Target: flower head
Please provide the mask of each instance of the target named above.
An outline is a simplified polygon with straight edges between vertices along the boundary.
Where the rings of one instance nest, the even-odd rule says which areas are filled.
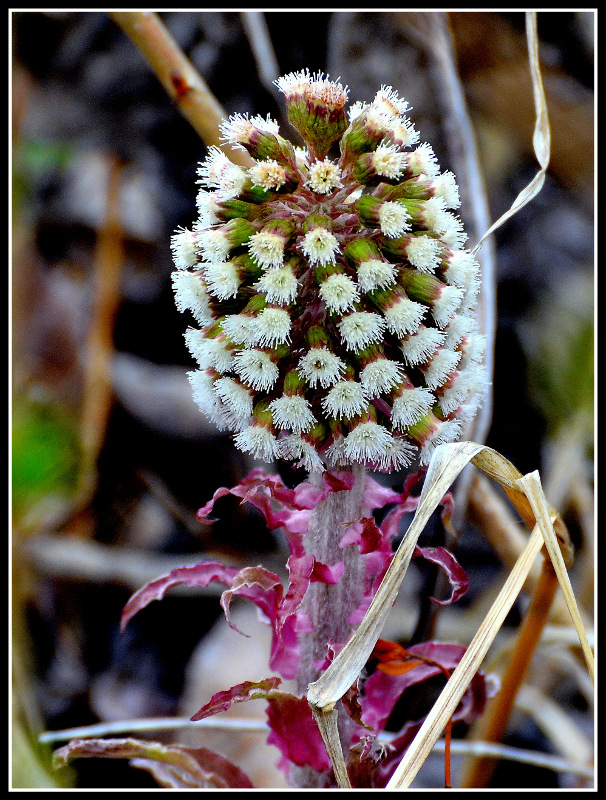
[[[303,138],[305,147],[293,147],[270,117],[234,114],[220,126],[224,145],[246,150],[254,161],[249,168],[236,166],[219,147],[212,147],[198,169],[200,187],[196,200],[199,217],[189,230],[179,228],[170,241],[175,264],[173,284],[177,308],[191,313],[198,324],[185,332],[186,344],[199,369],[189,374],[193,393],[202,410],[220,429],[232,431],[236,445],[257,459],[284,459],[310,470],[361,463],[390,472],[416,459],[426,464],[437,444],[455,439],[480,405],[486,386],[482,363],[485,344],[473,315],[481,281],[478,262],[464,247],[465,233],[455,210],[461,204],[454,174],[441,171],[431,145],[422,142],[409,117],[409,105],[392,87],[382,86],[371,103],[354,103],[347,112],[348,88],[322,74],[301,70],[275,81],[285,100],[289,120]]]

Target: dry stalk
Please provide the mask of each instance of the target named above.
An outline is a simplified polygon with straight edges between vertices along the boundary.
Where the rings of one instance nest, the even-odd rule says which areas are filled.
[[[113,351],[113,326],[120,298],[120,282],[123,257],[123,241],[120,208],[120,199],[122,179],[122,165],[115,157],[108,157],[107,162],[108,177],[106,217],[99,232],[95,256],[93,280],[93,301],[92,316],[86,344],[85,369],[80,430],[81,460],[75,506],[81,508],[87,505],[96,484],[97,459],[102,447],[113,396],[110,378],[110,364]]]
[[[406,753],[388,784],[387,788],[405,788],[410,786],[456,708],[471,679],[479,667],[521,589],[528,571],[540,551],[542,544],[541,532],[537,525],[534,530],[525,549],[498,596],[489,613],[471,642],[466,652]]]

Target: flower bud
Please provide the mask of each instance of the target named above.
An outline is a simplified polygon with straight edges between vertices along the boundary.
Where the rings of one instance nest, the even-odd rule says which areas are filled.
[[[331,81],[321,73],[310,75],[309,71],[303,70],[278,79],[275,83],[285,97],[288,120],[304,139],[317,159],[321,160],[325,158],[333,143],[340,139],[347,126],[345,107],[347,99],[347,88],[337,82]]]

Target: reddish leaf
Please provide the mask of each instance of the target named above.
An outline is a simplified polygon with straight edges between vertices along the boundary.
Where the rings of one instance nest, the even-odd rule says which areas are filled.
[[[370,657],[375,659],[381,664],[393,661],[397,661],[406,658],[407,653],[404,647],[398,643],[382,639],[378,639]]]
[[[266,699],[271,691],[277,689],[281,682],[281,679],[277,677],[269,677],[269,678],[256,682],[247,681],[234,686],[228,690],[218,692],[195,714],[191,717],[192,721],[197,721],[224,711],[230,708],[233,703],[243,702],[255,699]]]
[[[331,492],[337,492],[352,489],[354,484],[355,478],[352,473],[346,471],[336,472],[325,471],[323,474],[323,481],[325,486],[329,488]]]
[[[278,747],[285,759],[299,766],[309,766],[319,771],[330,769],[330,761],[326,752],[321,735],[305,697],[301,698],[278,689],[280,678],[272,677],[258,682],[246,682],[237,685],[226,691],[219,692],[193,716],[191,720],[199,720],[228,709],[233,703],[244,702],[254,699],[265,699],[268,704],[266,711],[270,730],[267,742]]]
[[[465,572],[454,556],[449,551],[442,547],[424,548],[416,547],[413,553],[413,557],[421,557],[440,566],[444,570],[452,588],[451,596],[445,600],[441,600],[431,597],[432,602],[442,605],[449,605],[453,603],[465,594],[469,588],[469,581]]]
[[[300,698],[284,692],[275,692],[269,699],[267,711],[268,722],[271,732],[267,741],[279,748],[284,758],[298,766],[308,766],[319,772],[327,771],[331,766],[322,738],[306,698]]]
[[[250,780],[243,771],[222,756],[204,748],[188,748],[177,745],[165,745],[152,741],[127,738],[125,739],[76,739],[54,753],[52,762],[56,768],[66,765],[75,758],[88,757],[123,758],[132,760],[133,766],[148,770],[162,785],[174,788],[253,788]]]
[[[238,569],[215,562],[209,561],[190,566],[186,566],[175,569],[147,584],[136,592],[129,600],[123,610],[121,620],[121,630],[123,630],[134,615],[144,608],[152,601],[162,599],[170,588],[182,584],[203,588],[207,586],[213,581],[218,581],[229,586],[238,573]]]
[[[455,669],[466,649],[458,644],[436,642],[427,642],[412,646],[405,651],[407,659],[418,657],[419,664],[404,673],[389,674],[378,668],[365,682],[362,702],[363,710],[362,720],[376,732],[382,731],[397,701],[405,690],[434,676]],[[470,721],[482,711],[489,694],[484,674],[479,670],[468,687],[453,717],[454,721],[461,719]]]

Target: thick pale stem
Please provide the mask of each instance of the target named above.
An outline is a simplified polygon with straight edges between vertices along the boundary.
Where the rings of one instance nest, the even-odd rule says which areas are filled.
[[[297,679],[298,694],[304,695],[307,691],[308,685],[319,677],[321,670],[318,666],[328,654],[327,643],[346,643],[354,628],[348,620],[361,601],[364,587],[364,565],[357,545],[341,548],[339,543],[350,524],[364,517],[364,499],[365,471],[363,467],[353,467],[355,482],[351,490],[331,493],[318,505],[311,516],[308,532],[304,538],[306,553],[314,555],[317,560],[331,566],[340,561],[344,562],[344,572],[338,584],[311,583],[302,604],[302,609],[311,619],[313,628],[310,633],[301,635],[301,661]],[[323,775],[307,768],[294,768],[291,774],[291,785],[300,788],[320,788],[333,785],[330,774]],[[339,715],[340,731],[345,753],[349,743],[348,718],[344,712]],[[321,484],[321,474],[312,474],[309,481]]]

